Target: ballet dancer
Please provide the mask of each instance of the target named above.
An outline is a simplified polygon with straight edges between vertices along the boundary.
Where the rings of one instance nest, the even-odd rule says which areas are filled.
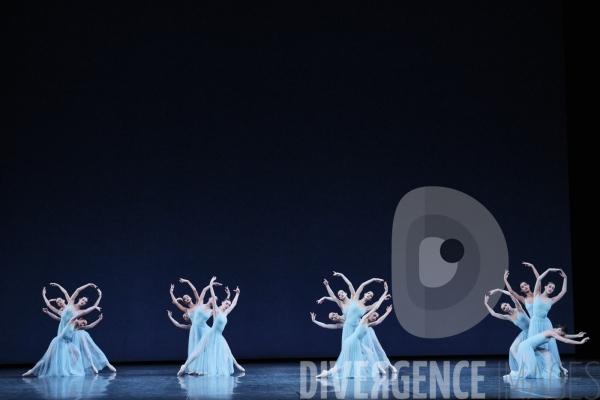
[[[324,378],[330,375],[339,374],[344,378],[358,378],[366,376],[366,368],[365,364],[378,368],[380,373],[386,373],[375,358],[375,354],[361,344],[368,331],[369,320],[371,316],[380,306],[383,301],[389,298],[387,294],[388,290],[387,282],[384,282],[384,292],[380,299],[372,306],[370,310],[361,317],[357,328],[344,342],[339,356],[334,367],[329,370],[322,371],[316,378]]]
[[[391,369],[393,373],[398,373],[396,369],[391,363],[377,338],[373,327],[380,324],[391,313],[393,306],[391,305],[386,308],[386,312],[380,318],[378,312],[373,312],[368,319],[368,328],[367,333],[362,340],[362,344],[373,353],[375,358],[377,361],[377,367],[381,374],[385,375],[387,372],[387,368]],[[316,314],[311,312],[312,321],[319,326],[328,329],[342,329],[345,319],[341,318],[335,313],[330,313],[329,317],[335,324],[326,324],[316,320]]]
[[[558,340],[567,344],[580,345],[589,341],[589,337],[584,337],[586,332],[581,332],[576,335],[567,335],[567,330],[565,324],[558,324],[555,328],[546,330],[530,337],[522,342],[518,348],[518,369],[504,376],[512,379],[521,377],[534,379],[537,378],[558,378],[560,374],[560,369],[556,367],[560,365],[560,361],[555,361],[550,351],[543,347],[553,340]],[[572,338],[582,338],[581,341],[572,340]],[[523,375],[521,375],[521,367],[523,370]]]
[[[83,355],[82,357],[84,368],[92,371],[95,375],[106,366],[111,371],[116,373],[116,368],[110,364],[106,356],[93,340],[86,330],[79,330],[74,336],[72,342]],[[102,297],[102,292],[95,284],[90,283],[76,289],[71,296],[63,287],[56,283],[52,283],[49,285],[58,287],[66,297],[67,302],[65,306],[55,311],[61,318],[59,325],[59,334],[62,332],[67,322],[85,306],[89,299],[83,295],[76,303],[75,301],[81,292],[88,287],[95,287],[98,293],[98,298],[93,307],[102,310],[98,306]],[[43,294],[45,300],[46,289],[44,287]]]
[[[566,294],[567,286],[567,276],[561,269],[555,268],[550,268],[538,276],[534,289],[534,299],[528,334],[528,339],[544,331],[553,329],[552,324],[547,316],[549,309]],[[551,282],[544,286],[542,292],[542,280],[549,272],[558,272],[563,279],[562,291],[557,295],[553,297],[548,296],[553,293],[555,289],[555,284]],[[554,360],[560,367],[560,369],[566,377],[569,372],[562,365],[555,338],[551,338],[541,346],[549,350]]]
[[[246,371],[237,362],[233,356],[227,343],[222,334],[224,328],[227,322],[227,315],[234,309],[237,304],[240,292],[239,287],[234,290],[236,294],[233,301],[225,300],[218,307],[213,285],[217,277],[213,277],[210,282],[209,286],[211,294],[213,325],[209,330],[202,338],[191,355],[181,367],[177,375],[182,375],[193,362],[194,369],[189,369],[190,373],[194,372],[200,375],[209,375],[213,376],[230,375],[234,372],[234,366],[241,371]]]
[[[337,298],[331,289],[327,280],[323,282],[330,296],[318,300],[317,303],[320,304],[325,300],[329,300],[335,302],[341,309],[345,317],[345,321],[342,332],[342,344],[356,329],[361,318],[367,311],[370,311],[373,306],[367,306],[365,302],[372,300],[373,296],[373,292],[369,291],[360,300],[360,296],[365,286],[373,282],[383,282],[384,279],[374,278],[362,283],[356,291],[350,281],[342,274],[334,271],[333,275],[337,277],[341,277],[348,285],[350,293],[350,297],[342,290],[338,291]]]
[[[506,269],[504,276],[504,281],[508,291],[516,298],[525,305],[525,307],[530,317],[532,316],[533,310],[533,305],[534,297],[533,293],[530,288],[529,284],[525,282],[521,282],[519,286],[520,290],[525,295],[520,295],[514,291],[508,282],[509,271]],[[533,264],[525,262],[522,262],[523,265],[532,269],[536,279],[540,276]]]
[[[182,300],[186,306],[180,305],[173,293],[174,285],[171,283],[170,293],[175,305],[182,311],[186,313],[191,323],[191,327],[188,340],[188,359],[204,335],[208,332],[210,328],[206,323],[212,314],[211,304],[212,304],[210,297],[207,303],[203,302],[207,291],[209,290],[209,286],[206,286],[199,295],[193,284],[187,279],[180,278],[180,283],[187,283],[191,288],[195,298],[195,304],[187,294],[182,297]],[[217,281],[212,284],[216,286],[222,286]],[[193,371],[195,366],[190,369]]]
[[[80,351],[73,343],[73,339],[76,333],[92,328],[98,324],[103,318],[101,313],[95,322],[88,325],[87,320],[81,317],[99,308],[92,306],[80,312],[69,319],[66,323],[62,332],[53,339],[44,355],[33,368],[26,372],[22,377],[33,376],[43,377],[50,376],[85,376],[85,370]]]
[[[519,328],[521,329],[521,333],[517,336],[511,345],[509,351],[509,366],[511,371],[518,371],[517,353],[519,344],[527,339],[529,327],[530,319],[522,308],[521,304],[510,292],[499,289],[495,289],[489,292],[490,296],[496,292],[500,292],[510,296],[514,304],[515,308],[510,307],[509,303],[502,303],[500,307],[507,314],[500,314],[495,312],[488,304],[489,296],[484,296],[484,303],[491,315],[499,319],[509,321],[515,324]]]

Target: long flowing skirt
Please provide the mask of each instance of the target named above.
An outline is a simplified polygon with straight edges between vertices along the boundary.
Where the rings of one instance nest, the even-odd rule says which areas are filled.
[[[211,328],[204,324],[199,326],[197,325],[192,325],[192,328],[190,330],[190,339],[188,343],[188,358],[192,355],[197,348],[203,336],[209,332]],[[200,357],[198,357],[190,363],[185,371],[187,373],[193,373],[197,372],[199,366],[198,364]],[[191,342],[193,336],[194,343]],[[190,344],[192,345],[191,350],[190,349]],[[196,326],[196,328],[193,327]]]
[[[187,366],[191,373],[196,373],[211,376],[230,376],[234,371],[234,366],[235,360],[225,339],[221,333],[214,329],[210,329],[207,333],[202,336],[202,338],[194,351],[194,355],[198,355],[197,359]],[[193,363],[193,369],[191,367]]]
[[[34,376],[42,377],[51,376],[84,376],[85,374],[81,355],[78,349],[73,343],[58,337],[53,339],[44,355],[32,370]]]
[[[523,341],[527,339],[528,335],[528,331],[522,331],[515,339],[510,347],[509,354],[509,364],[511,372],[514,371],[519,371],[518,354],[518,347]]]
[[[84,330],[75,331],[73,338],[73,345],[80,351],[83,366],[86,374],[94,373],[91,367],[93,362],[95,368],[99,371],[108,366],[109,362],[107,358],[100,348],[95,343],[89,334]]]
[[[363,345],[370,351],[364,351],[369,361],[370,366],[374,366],[374,363],[378,362],[380,366],[384,369],[390,368],[391,364],[386,354],[377,338],[373,328],[368,328],[367,333],[362,340]]]
[[[547,330],[552,330],[553,328],[551,321],[547,318],[532,317],[529,324],[528,339],[538,334]],[[556,341],[553,337],[548,342],[539,346],[539,348],[545,349],[549,350],[552,358],[554,362],[561,363],[561,361]]]

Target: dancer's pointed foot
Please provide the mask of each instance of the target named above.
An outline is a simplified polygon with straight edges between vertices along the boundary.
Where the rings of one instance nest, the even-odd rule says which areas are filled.
[[[108,364],[107,367],[110,371],[115,372],[116,372],[116,368],[110,364]]]
[[[181,376],[184,372],[186,368],[185,363],[184,366],[183,364],[177,374],[177,376]]]
[[[390,365],[390,368],[393,374],[397,374],[398,371],[397,370],[393,365]]]
[[[98,372],[97,368],[93,365],[91,365],[91,368],[94,373],[94,374],[98,374]]]
[[[33,374],[32,370],[30,370],[28,371],[21,376],[26,377],[33,375],[31,374]]]
[[[381,367],[381,366],[378,362],[377,366],[378,370],[379,370],[380,374],[385,375],[387,375],[387,371]]]
[[[322,373],[316,376],[317,379],[322,378],[326,378],[328,374],[328,371],[323,371]]]
[[[234,363],[235,369],[236,367],[239,371],[244,372],[245,372],[245,370],[242,366],[237,363]]]

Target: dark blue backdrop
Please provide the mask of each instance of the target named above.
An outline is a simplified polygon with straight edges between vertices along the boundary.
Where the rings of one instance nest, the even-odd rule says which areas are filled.
[[[191,292],[176,280],[187,277],[201,289],[213,275],[231,288],[240,285],[241,297],[224,333],[237,359],[336,357],[342,332],[323,330],[310,322],[310,310],[324,321],[334,304],[316,305],[315,300],[326,294],[321,280],[327,277],[335,290],[346,287],[331,271],[342,271],[356,284],[374,276],[390,280],[391,228],[395,207],[405,193],[419,186],[444,185],[476,197],[495,217],[506,235],[511,263],[511,283],[535,280],[519,262],[528,260],[540,268],[559,267],[571,275],[561,7],[559,2],[514,3],[458,2],[381,4],[248,2],[152,4],[35,4],[3,2],[1,16],[7,39],[1,42],[4,63],[2,107],[6,112],[1,145],[0,263],[2,267],[0,364],[36,362],[55,334],[56,323],[42,313],[41,288],[56,280],[70,290],[90,281],[102,288],[104,321],[90,333],[111,361],[176,360],[185,357],[188,333],[175,328],[165,316],[169,308],[180,318],[168,295],[169,283],[176,283],[176,295]],[[424,340],[407,334],[392,315],[376,331],[389,356],[505,354],[518,331],[511,324],[489,317],[470,331],[448,339]],[[551,311],[550,318],[573,326],[571,289]],[[50,298],[60,294],[49,287]]]

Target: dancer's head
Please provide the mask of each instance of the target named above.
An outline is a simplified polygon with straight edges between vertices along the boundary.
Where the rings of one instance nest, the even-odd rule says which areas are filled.
[[[512,309],[508,303],[502,303],[500,307],[502,310],[503,311],[507,313],[511,313],[512,311]]]
[[[564,336],[567,334],[567,326],[563,323],[559,323],[557,324],[556,324],[553,330],[559,334],[559,335]]]
[[[191,304],[192,302],[192,300],[190,296],[186,294],[182,297],[182,301],[187,305]]]
[[[341,322],[343,317],[338,314],[334,312],[330,312],[332,313],[329,313],[329,319],[335,322]]]
[[[369,291],[364,294],[363,299],[366,301],[364,302],[371,301],[373,299],[374,295],[375,294],[371,291]]]
[[[230,307],[231,303],[231,301],[227,299],[221,302],[221,306],[220,309],[224,311],[225,310],[226,310]]]
[[[188,314],[186,313],[183,314],[183,318],[186,322],[190,322],[190,319]]]
[[[208,300],[208,305],[209,303],[210,307],[212,307],[213,297],[212,295]],[[216,296],[214,296],[214,301],[216,302],[218,301],[218,297]]]
[[[79,329],[87,325],[87,320],[84,318],[80,318],[76,320],[75,324],[75,328],[78,329]]]
[[[88,301],[88,298],[84,296],[85,297],[82,297],[78,300],[77,305],[80,307],[82,307],[86,305]]]
[[[379,318],[379,314],[376,312],[374,312],[369,316],[368,321],[370,322],[374,322]]]
[[[59,309],[62,309],[66,304],[65,305],[65,300],[59,297],[55,299],[55,301]]]
[[[548,294],[548,295],[554,292],[555,288],[555,284],[553,282],[549,282],[544,288],[546,294]]]
[[[339,299],[343,301],[346,299],[347,299],[347,295],[345,291],[341,290],[339,290],[337,294]]]
[[[527,294],[531,293],[529,284],[528,284],[525,282],[521,282],[520,286],[520,290],[524,293]]]

